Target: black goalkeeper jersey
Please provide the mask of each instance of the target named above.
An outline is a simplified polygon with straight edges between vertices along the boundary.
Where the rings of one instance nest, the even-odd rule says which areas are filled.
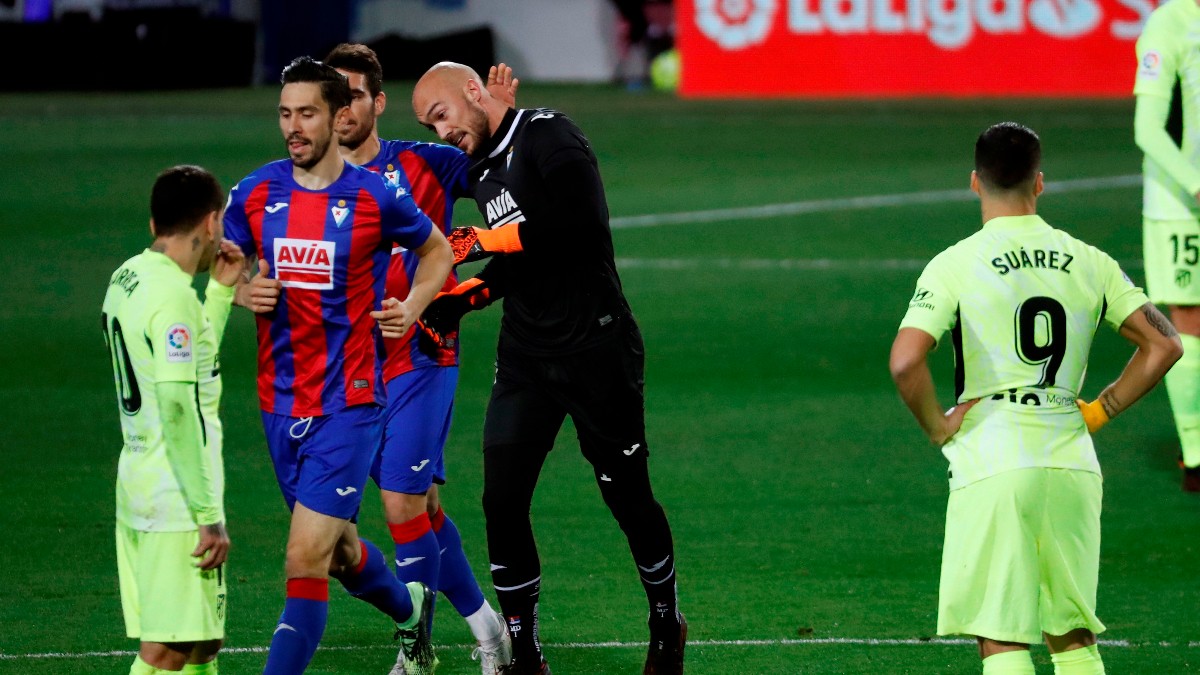
[[[510,110],[491,139],[477,152],[468,177],[478,206],[490,229],[519,223],[523,253],[494,256],[479,274],[504,301],[500,340],[501,347],[539,356],[575,353],[622,333],[621,326],[634,322],[616,270],[607,205],[595,155],[582,131],[562,113],[544,109]]]

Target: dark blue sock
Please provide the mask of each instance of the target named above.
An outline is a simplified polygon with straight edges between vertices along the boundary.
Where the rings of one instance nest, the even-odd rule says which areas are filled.
[[[264,675],[285,675],[302,674],[309,663],[321,639],[326,625],[328,610],[328,579],[298,578],[287,580],[287,596],[284,609],[272,638]]]
[[[370,603],[398,623],[402,623],[410,618],[414,610],[411,598],[406,588],[392,573],[382,552],[370,541],[360,538],[361,556],[358,567],[347,574],[337,577],[350,595]]]
[[[481,588],[474,576],[462,546],[461,536],[452,520],[439,508],[432,520],[433,531],[441,548],[441,568],[438,589],[448,598],[460,615],[467,617],[479,610],[485,601]]]

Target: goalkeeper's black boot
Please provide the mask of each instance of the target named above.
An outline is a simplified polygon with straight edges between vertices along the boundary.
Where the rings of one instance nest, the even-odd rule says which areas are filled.
[[[684,671],[684,656],[687,633],[687,622],[683,615],[679,614],[678,632],[674,634],[651,635],[651,640],[644,668],[643,675],[682,675]]]

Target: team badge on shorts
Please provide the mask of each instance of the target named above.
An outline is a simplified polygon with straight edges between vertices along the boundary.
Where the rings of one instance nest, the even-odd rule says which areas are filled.
[[[185,324],[177,323],[169,327],[166,334],[166,361],[171,362],[190,362],[192,358],[192,340],[189,329]]]

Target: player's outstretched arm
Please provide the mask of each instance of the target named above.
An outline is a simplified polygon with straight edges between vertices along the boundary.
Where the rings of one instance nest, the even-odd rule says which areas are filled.
[[[433,352],[438,348],[452,348],[457,339],[461,318],[468,312],[482,309],[499,298],[493,292],[486,280],[477,276],[463,281],[450,291],[438,293],[417,322],[419,333],[419,346],[427,351]]]
[[[940,406],[927,362],[927,355],[935,345],[934,337],[917,328],[905,327],[899,330],[892,347],[889,363],[892,376],[901,397],[933,444],[939,446],[944,445],[959,429],[967,412],[977,403],[978,399],[964,402],[944,412]]]
[[[1120,334],[1136,346],[1136,351],[1118,379],[1103,390],[1097,400],[1080,406],[1088,425],[1089,431],[1094,432],[1129,407],[1155,386],[1182,355],[1183,349],[1178,333],[1169,320],[1151,303],[1147,303],[1133,313],[1120,325]]]
[[[452,270],[454,262],[450,245],[440,231],[432,229],[426,241],[413,251],[419,258],[408,297],[402,302],[395,298],[388,298],[383,301],[381,310],[371,312],[371,316],[379,323],[383,336],[389,338],[403,338],[441,289]]]

